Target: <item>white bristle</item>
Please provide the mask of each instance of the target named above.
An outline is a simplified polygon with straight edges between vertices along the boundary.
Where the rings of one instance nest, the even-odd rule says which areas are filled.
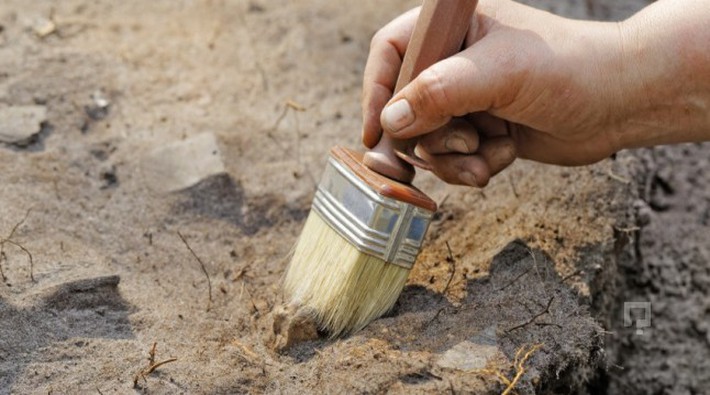
[[[315,212],[311,211],[305,225],[286,274],[284,288],[287,297],[291,301],[312,310],[319,325],[333,337],[352,333],[361,329],[388,311],[394,305],[406,282],[409,270],[363,253],[358,250],[334,230]]]

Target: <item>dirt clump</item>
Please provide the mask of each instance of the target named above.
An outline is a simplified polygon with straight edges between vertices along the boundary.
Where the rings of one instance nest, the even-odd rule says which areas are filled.
[[[272,332],[268,334],[267,340],[269,347],[278,352],[283,352],[295,345],[303,342],[315,340],[319,339],[319,334],[317,324],[313,318],[313,313],[305,309],[290,304],[285,306],[280,305],[272,309],[270,313],[273,321],[272,328]]]

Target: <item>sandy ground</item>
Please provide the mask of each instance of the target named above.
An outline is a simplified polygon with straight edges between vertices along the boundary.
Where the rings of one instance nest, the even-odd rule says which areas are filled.
[[[340,3],[325,1],[67,1],[34,2],[7,0],[0,5],[0,109],[7,114],[30,105],[47,111],[29,144],[0,144],[0,262],[4,278],[0,285],[0,393],[237,393],[356,392],[499,393],[519,370],[513,365],[527,354],[518,393],[700,393],[710,386],[708,320],[708,194],[708,146],[688,146],[621,154],[592,167],[563,169],[520,161],[481,191],[447,186],[423,174],[417,183],[442,205],[424,250],[394,311],[348,339],[308,341],[279,354],[269,347],[274,338],[273,311],[281,302],[280,284],[289,251],[298,237],[329,148],[336,143],[358,148],[360,80],[370,38],[379,26],[417,2],[407,1]],[[644,2],[537,1],[532,3],[574,18],[619,19],[639,8]],[[626,300],[652,301],[654,322],[643,338],[623,324],[621,308]],[[157,343],[154,363],[177,358],[144,375],[152,346]]]

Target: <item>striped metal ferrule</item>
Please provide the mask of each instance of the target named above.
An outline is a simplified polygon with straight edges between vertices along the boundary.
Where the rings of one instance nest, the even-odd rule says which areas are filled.
[[[336,231],[360,251],[367,254],[410,270],[420,251],[425,234],[432,219],[434,212],[381,195],[357,176],[345,165],[330,157],[320,184],[314,198],[312,209]]]

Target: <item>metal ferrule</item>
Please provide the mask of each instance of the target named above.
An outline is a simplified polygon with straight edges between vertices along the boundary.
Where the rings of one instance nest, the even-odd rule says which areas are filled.
[[[312,208],[336,231],[360,251],[404,268],[411,269],[421,248],[423,240],[434,213],[416,206],[380,195],[345,166],[336,160],[330,157],[320,184],[314,198]]]

